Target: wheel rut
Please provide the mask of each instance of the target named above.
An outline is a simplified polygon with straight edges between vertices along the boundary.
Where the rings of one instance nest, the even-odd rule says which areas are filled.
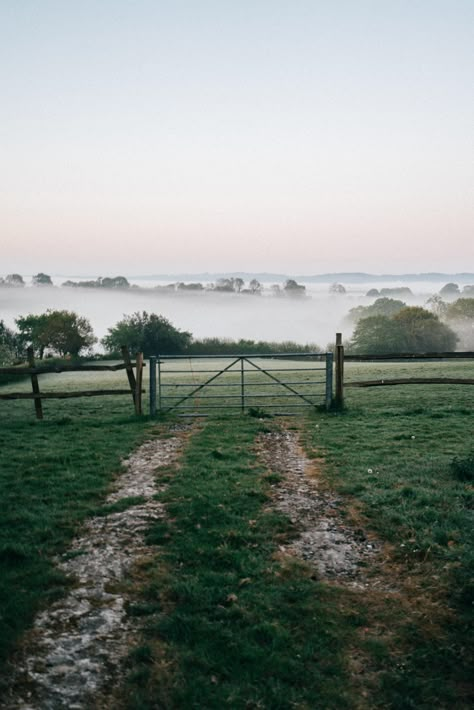
[[[153,521],[165,517],[164,508],[155,496],[166,487],[158,482],[160,469],[176,463],[184,446],[185,439],[191,428],[187,425],[177,425],[170,430],[167,438],[157,437],[145,442],[123,462],[125,470],[115,479],[114,488],[105,501],[104,511],[111,509],[109,513],[89,519],[64,555],[56,560],[57,568],[73,582],[66,596],[58,600],[36,617],[33,627],[26,635],[11,665],[10,682],[0,707],[6,710],[42,710],[110,708],[110,696],[121,675],[123,662],[138,638],[140,629],[139,622],[127,614],[127,581],[137,561],[153,554],[154,548],[145,543],[145,531]]]

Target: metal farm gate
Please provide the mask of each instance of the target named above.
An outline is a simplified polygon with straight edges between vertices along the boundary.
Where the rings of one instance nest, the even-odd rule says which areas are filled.
[[[322,406],[331,408],[333,393],[333,353],[283,353],[281,354],[241,355],[222,356],[218,355],[196,356],[162,355],[150,358],[150,414],[176,412],[182,415],[205,415],[214,412],[240,413],[247,410],[264,411],[275,414],[292,414],[299,410],[309,410]]]

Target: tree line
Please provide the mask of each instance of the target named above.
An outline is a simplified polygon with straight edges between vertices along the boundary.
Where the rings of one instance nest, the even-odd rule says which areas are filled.
[[[120,357],[121,346],[126,344],[131,352],[143,352],[145,357],[158,354],[226,354],[238,352],[244,352],[249,354],[287,352],[321,352],[320,348],[314,344],[303,345],[289,341],[281,343],[243,339],[235,340],[216,338],[195,339],[190,332],[177,329],[166,317],[153,313],[142,311],[126,316],[109,329],[105,337],[100,341],[108,357]],[[72,311],[62,310],[48,310],[42,314],[21,316],[15,320],[16,331],[9,328],[0,320],[0,364],[9,364],[24,359],[27,348],[31,347],[36,357],[42,359],[47,356],[58,356],[63,358],[85,356],[93,357],[92,346],[98,342],[89,320]]]
[[[401,300],[380,297],[372,305],[352,308],[346,318],[353,328],[353,334],[346,351],[356,354],[378,354],[402,352],[415,353],[474,349],[474,298],[460,298],[451,303],[445,303],[438,295],[427,301],[428,308],[407,305]],[[322,352],[316,344],[303,345],[292,342],[279,343],[241,339],[237,341],[217,338],[195,339],[190,332],[178,329],[164,316],[143,311],[125,316],[107,331],[100,343],[108,356],[118,356],[122,345],[127,345],[132,352],[143,352],[146,357],[155,354],[228,354],[239,352],[251,354],[279,352]],[[89,320],[72,311],[48,309],[45,313],[20,316],[15,320],[16,330],[10,329],[0,319],[0,364],[8,364],[23,359],[28,347],[33,348],[36,357],[42,359],[46,356],[73,357],[93,355],[92,347],[98,342]]]
[[[198,282],[178,282],[155,286],[156,290],[167,292],[191,292],[208,291],[222,293],[234,293],[256,295],[261,295],[264,289],[263,285],[255,278],[251,279],[247,285],[241,277],[225,277],[218,279],[215,283],[205,284]],[[136,289],[141,287],[130,284],[127,278],[121,275],[113,277],[100,277],[93,279],[77,281],[67,280],[60,285],[66,288],[113,289],[119,290]],[[294,279],[287,279],[283,285],[275,284],[270,287],[270,291],[275,295],[301,296],[306,294],[306,287],[302,284],[297,283]],[[22,275],[14,273],[0,278],[0,286],[9,287],[25,287],[26,283]],[[32,277],[31,282],[33,286],[54,286],[50,275],[40,272]]]

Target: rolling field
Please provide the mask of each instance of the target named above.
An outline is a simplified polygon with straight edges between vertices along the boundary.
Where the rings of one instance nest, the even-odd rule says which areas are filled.
[[[473,573],[473,386],[413,386],[347,390],[345,413],[316,412],[284,421],[251,416],[208,418],[197,426],[179,469],[169,472],[169,486],[162,499],[175,523],[150,526],[149,539],[159,546],[160,554],[136,585],[142,613],[151,617],[144,644],[130,658],[125,697],[130,708],[166,707],[361,708],[468,708],[473,698],[470,680]],[[0,401],[0,658],[4,663],[36,611],[64,592],[68,584],[54,569],[51,557],[65,550],[81,521],[97,512],[122,458],[156,429],[149,417],[134,417],[131,396],[43,401],[45,420],[35,421],[32,401]],[[382,541],[384,558],[377,573],[385,579],[384,589],[355,590],[317,580],[302,562],[289,567],[277,558],[279,546],[296,535],[291,523],[281,515],[269,516],[265,509],[270,484],[252,452],[255,437],[284,425],[296,430],[309,456],[321,462],[320,485],[338,495],[340,512],[349,523]],[[474,377],[472,362],[453,361],[446,363],[346,364],[346,380],[425,376]],[[45,390],[127,387],[125,373],[42,375],[39,386]],[[216,610],[214,600],[246,578],[258,581],[235,593],[243,603]],[[27,381],[1,390],[30,390]],[[203,538],[204,520],[213,522]],[[197,373],[189,372],[192,386]],[[214,552],[223,545],[218,561]]]

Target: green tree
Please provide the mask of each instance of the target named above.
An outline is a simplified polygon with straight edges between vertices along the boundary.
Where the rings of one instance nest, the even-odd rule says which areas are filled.
[[[15,359],[17,349],[17,345],[15,333],[5,325],[4,321],[0,319],[0,365],[10,365]]]
[[[348,346],[348,351],[353,354],[382,354],[400,352],[402,349],[400,345],[401,337],[400,329],[396,323],[391,318],[381,315],[375,315],[362,318],[358,321],[351,340]]]
[[[474,322],[474,298],[460,298],[447,306],[444,313],[446,320],[455,321]]]
[[[169,320],[162,316],[155,314],[149,314],[145,310],[125,317],[114,326],[108,329],[108,334],[101,340],[108,353],[119,353],[121,345],[126,345],[132,353],[143,352],[145,356],[157,354],[180,354],[185,352],[191,342],[191,333],[176,329]]]
[[[92,346],[97,340],[93,333],[92,327],[88,320],[71,311],[63,310],[47,310],[45,314],[37,315],[32,314],[16,319],[16,323],[19,331],[19,340],[24,348],[30,346],[38,353],[41,360],[44,356],[44,352],[47,348],[63,357],[67,355],[78,356],[83,350]]]
[[[48,337],[46,328],[47,326],[47,312],[39,315],[29,314],[25,316],[21,316],[15,320],[18,330],[18,341],[20,349],[24,354],[27,347],[32,347],[41,360],[44,355],[45,350],[49,345]]]
[[[455,348],[457,340],[456,334],[434,314],[419,307],[406,307],[390,317],[381,315],[360,319],[356,326],[348,350],[355,354],[384,354],[402,352],[411,352],[415,353],[451,351]]]
[[[450,351],[455,349],[457,340],[456,334],[433,313],[417,306],[406,307],[393,316],[393,320],[400,326],[403,336],[403,341],[402,346],[409,352]]]
[[[356,322],[363,318],[381,315],[389,317],[393,316],[407,306],[404,302],[400,300],[384,297],[375,299],[374,303],[367,306],[358,306],[350,310],[346,319],[351,322]]]

